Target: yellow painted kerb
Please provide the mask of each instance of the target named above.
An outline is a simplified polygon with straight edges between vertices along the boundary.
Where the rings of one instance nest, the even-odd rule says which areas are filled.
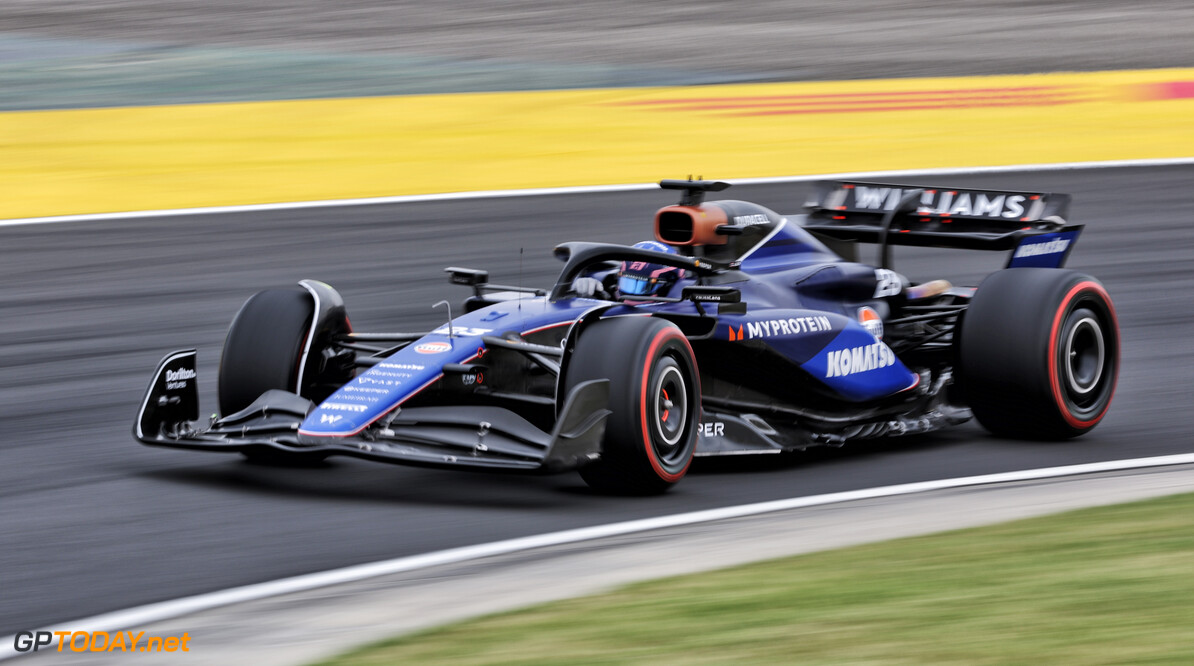
[[[459,191],[646,182],[692,174],[721,179],[853,171],[1125,159],[1188,157],[1194,155],[1194,69],[978,77],[469,94],[0,113],[0,218],[382,196]]]

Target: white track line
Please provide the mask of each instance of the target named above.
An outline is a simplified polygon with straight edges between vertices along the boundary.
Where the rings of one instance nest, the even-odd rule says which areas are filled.
[[[33,631],[115,631],[149,624],[223,606],[386,575],[539,548],[660,529],[830,504],[976,486],[1154,467],[1194,464],[1194,453],[1083,464],[914,483],[749,504],[589,527],[458,548],[352,566],[150,604],[67,622]],[[19,656],[14,647],[15,635],[0,638],[0,660]]]
[[[226,206],[41,217],[0,220],[1,227],[77,222],[91,222],[194,215],[261,212],[318,208],[462,200],[473,199],[604,193],[659,189],[656,183],[458,192],[419,195]],[[746,185],[793,183],[825,179],[864,179],[999,173],[1026,171],[1052,171],[1133,167],[1158,167],[1194,165],[1194,157],[1178,158],[1010,165],[989,167],[967,167],[861,172],[758,178],[728,179],[731,184]]]

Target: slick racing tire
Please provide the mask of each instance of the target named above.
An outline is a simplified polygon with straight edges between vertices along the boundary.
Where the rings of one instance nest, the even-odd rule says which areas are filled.
[[[218,400],[221,414],[229,415],[247,407],[267,390],[276,389],[302,394],[298,376],[300,362],[315,310],[313,299],[304,289],[297,287],[292,289],[276,289],[259,292],[248,299],[234,318],[225,340],[218,373]],[[322,454],[291,453],[271,450],[242,451],[250,461],[266,464],[297,465],[319,462],[327,456]],[[310,355],[316,355],[319,351],[312,349]]]
[[[228,415],[245,408],[267,390],[278,389],[299,393],[298,380],[299,364],[314,313],[313,299],[301,288],[268,290],[259,292],[248,299],[232,321],[224,343],[218,374],[218,398],[221,414]]]
[[[682,332],[672,323],[651,317],[621,317],[597,321],[582,331],[566,368],[565,392],[583,381],[606,378],[610,381],[609,415],[600,460],[580,469],[581,476],[590,487],[605,493],[631,495],[657,494],[668,490],[686,474],[696,449],[701,411],[699,376],[691,347]]]
[[[1096,279],[1073,271],[1041,268],[1014,268],[997,272],[982,281],[963,316],[958,343],[957,377],[962,394],[978,421],[993,434],[1015,438],[1054,440],[1070,438],[1088,432],[1102,420],[1112,400],[1118,376],[1120,339],[1115,309],[1105,289]]]

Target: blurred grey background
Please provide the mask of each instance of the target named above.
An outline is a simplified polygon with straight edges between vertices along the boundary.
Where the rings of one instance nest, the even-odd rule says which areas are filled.
[[[455,0],[441,3],[374,0],[5,0],[0,5],[0,110],[480,91],[959,75],[1194,66],[1194,2],[1183,0],[1127,2],[1100,0],[951,0],[877,0],[849,3],[802,0],[650,2],[626,0],[592,0],[585,2]]]

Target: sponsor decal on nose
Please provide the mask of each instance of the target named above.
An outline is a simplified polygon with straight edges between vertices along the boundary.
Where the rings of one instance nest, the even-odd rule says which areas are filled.
[[[864,306],[858,310],[857,315],[858,320],[866,330],[876,338],[882,340],[884,331],[882,319],[874,309],[868,306]]]
[[[415,346],[415,352],[422,354],[437,354],[449,351],[452,347],[449,343],[445,342],[434,341],[422,343]]]

